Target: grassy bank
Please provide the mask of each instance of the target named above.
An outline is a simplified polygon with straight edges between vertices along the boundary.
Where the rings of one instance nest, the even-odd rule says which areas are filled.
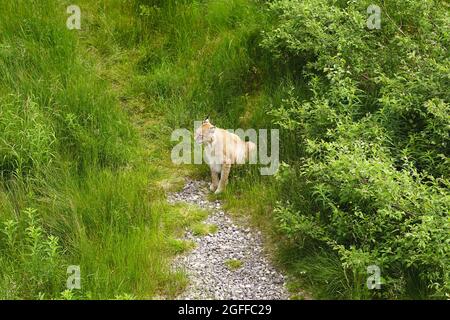
[[[9,299],[70,298],[149,298],[159,296],[173,297],[186,283],[185,275],[171,272],[169,268],[170,257],[185,250],[189,245],[175,239],[184,228],[204,218],[204,214],[188,208],[168,206],[165,199],[165,189],[180,186],[181,170],[172,167],[167,154],[158,151],[165,146],[156,139],[150,139],[155,126],[137,123],[138,110],[143,104],[138,98],[127,101],[121,98],[128,93],[125,74],[134,71],[133,47],[119,47],[119,43],[107,29],[110,25],[101,10],[87,1],[82,7],[83,27],[81,31],[69,30],[65,27],[67,3],[50,1],[20,1],[2,3],[0,72],[2,97],[0,115],[0,167],[1,171],[0,204],[0,297]],[[79,266],[81,273],[81,290],[66,291],[67,269],[69,265]],[[104,11],[117,16],[122,8],[118,2]],[[159,121],[158,115],[144,117],[146,122]],[[106,28],[96,33],[95,28]]]

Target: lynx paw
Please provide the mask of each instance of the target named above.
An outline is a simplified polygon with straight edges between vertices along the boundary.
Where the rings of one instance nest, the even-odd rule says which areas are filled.
[[[217,186],[211,183],[210,186],[210,191],[212,191],[212,192],[216,191],[217,187]]]

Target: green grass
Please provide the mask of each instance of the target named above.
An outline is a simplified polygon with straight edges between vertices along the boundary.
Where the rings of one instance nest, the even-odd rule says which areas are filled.
[[[17,299],[47,299],[52,298],[81,299],[174,297],[186,284],[186,275],[170,271],[169,265],[172,257],[191,248],[192,244],[175,239],[188,227],[202,220],[206,213],[187,206],[170,206],[165,200],[165,191],[178,189],[186,170],[175,168],[170,163],[167,140],[154,139],[158,135],[168,132],[159,114],[153,114],[146,109],[150,101],[130,94],[127,74],[136,74],[137,56],[133,41],[115,36],[130,27],[135,37],[139,32],[126,16],[134,14],[134,9],[117,1],[111,1],[101,9],[91,2],[80,2],[83,18],[82,31],[70,31],[65,28],[65,2],[42,1],[29,3],[19,1],[2,5],[0,65],[1,81],[0,160],[1,177],[0,194],[0,298]],[[81,272],[81,290],[67,291],[65,286],[67,277],[66,270],[68,265],[79,265]]]
[[[232,271],[240,269],[243,265],[243,262],[241,260],[237,259],[230,259],[225,261],[225,265],[226,265],[228,269],[232,270]]]
[[[195,242],[181,239],[177,239],[171,238],[173,239],[168,239],[168,242],[170,250],[175,254],[182,254],[189,251],[189,250],[194,249],[196,245]]]
[[[204,236],[216,233],[218,228],[216,227],[218,226],[210,224],[202,223],[197,223],[195,224],[194,224],[190,227],[193,234],[193,235],[198,236]]]

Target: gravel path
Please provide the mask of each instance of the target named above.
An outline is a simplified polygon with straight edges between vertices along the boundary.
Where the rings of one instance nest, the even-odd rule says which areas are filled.
[[[281,274],[270,264],[267,256],[264,251],[260,232],[238,226],[234,223],[222,209],[219,201],[212,202],[207,199],[208,190],[206,181],[188,181],[182,191],[168,195],[169,203],[185,202],[196,205],[211,212],[204,222],[208,224],[215,224],[218,228],[216,233],[205,236],[194,236],[190,231],[186,233],[185,238],[196,243],[196,248],[185,255],[180,256],[174,260],[174,268],[183,268],[187,273],[191,282],[187,288],[177,299],[231,299],[235,300],[250,299],[288,299],[289,296],[285,287],[285,277]],[[229,259],[239,259],[243,264],[239,269],[232,270],[225,264]]]

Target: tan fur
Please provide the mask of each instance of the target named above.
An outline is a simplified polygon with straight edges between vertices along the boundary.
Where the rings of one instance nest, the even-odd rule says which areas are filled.
[[[256,145],[252,142],[244,142],[237,135],[226,130],[214,127],[207,118],[196,131],[195,136],[196,143],[204,144],[205,148],[205,159],[210,166],[212,182],[210,186],[210,190],[216,193],[223,192],[228,182],[231,165],[236,164],[242,164],[249,160],[250,154],[256,150]]]

